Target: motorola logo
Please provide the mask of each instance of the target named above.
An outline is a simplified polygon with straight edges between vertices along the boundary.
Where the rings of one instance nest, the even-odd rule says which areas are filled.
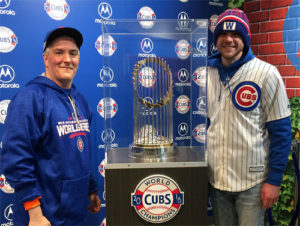
[[[199,38],[196,44],[196,48],[197,52],[196,50],[195,53],[194,52],[193,57],[206,57],[207,55],[207,39],[205,38]]]
[[[11,80],[12,82],[15,76],[15,73],[12,67],[8,65],[0,65],[0,82],[7,83],[11,82]]]
[[[103,130],[103,131],[101,135],[101,138],[104,143],[112,143],[114,141],[115,137],[115,132],[111,129],[107,129]]]
[[[204,96],[200,97],[196,100],[196,105],[198,109],[198,110],[203,111],[207,110],[206,109],[206,97]]]
[[[10,15],[15,16],[15,14],[16,14],[14,10],[8,9],[6,8],[8,8],[10,4],[10,0],[0,0],[0,15]]]
[[[224,5],[223,1],[221,0],[209,0],[209,5],[212,5],[218,7],[223,7]]]
[[[180,82],[175,83],[175,86],[186,87],[187,87],[191,86],[190,79],[189,71],[185,68],[181,68],[178,72],[177,74],[178,80]]]
[[[105,67],[105,65],[100,71],[100,79],[104,82],[111,82],[113,80],[114,74],[113,70],[109,67]]]
[[[101,18],[105,19],[109,19],[112,15],[112,8],[108,3],[104,2],[100,4],[99,3],[98,9],[98,13]]]
[[[0,0],[0,9],[4,9],[8,7],[10,4],[10,0]]]
[[[113,142],[115,139],[115,131],[110,128],[108,129],[103,130],[101,134],[101,138],[104,143],[104,144],[97,145],[99,149],[104,149],[108,147],[115,148],[119,147],[118,146],[118,143],[113,143]],[[98,169],[102,176],[104,177],[104,175],[106,159],[104,159],[99,166]]]
[[[181,136],[186,136],[188,132],[189,128],[187,123],[182,122],[182,124],[181,122],[178,126],[178,134]]]
[[[197,42],[196,46],[198,51],[198,52],[203,53],[207,52],[206,51],[207,46],[207,42],[205,38],[200,38]]]
[[[196,106],[198,110],[194,111],[193,110],[193,115],[200,115],[205,116],[207,115],[206,106],[206,96],[202,96],[198,98],[197,98],[196,102]]]
[[[144,53],[150,53],[153,49],[153,44],[152,40],[148,38],[144,38],[141,42],[141,48]]]
[[[217,47],[213,44],[215,43],[212,43],[210,48],[210,52],[211,54],[215,54],[217,51]]]
[[[12,221],[13,217],[13,209],[12,208],[13,204],[11,204],[7,206],[4,211],[4,216],[8,221]]]
[[[178,73],[178,77],[179,81],[184,83],[184,82],[188,81],[189,77],[189,73],[187,69],[183,68],[181,68]]]
[[[178,26],[181,28],[187,28],[189,24],[189,17],[187,13],[185,12],[180,12],[178,15]]]

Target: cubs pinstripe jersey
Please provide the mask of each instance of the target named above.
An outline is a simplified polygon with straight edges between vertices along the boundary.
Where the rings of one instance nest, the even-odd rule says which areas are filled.
[[[220,79],[217,68],[208,67],[207,103],[208,115],[210,119],[210,126],[207,132],[207,145],[208,155],[209,177],[210,183],[217,189],[235,192],[246,190],[266,180],[268,172],[269,150],[269,139],[266,127],[266,123],[271,121],[281,119],[290,116],[289,102],[285,91],[285,87],[281,77],[276,67],[257,58],[255,58],[242,65],[230,80],[228,84],[224,86]]]

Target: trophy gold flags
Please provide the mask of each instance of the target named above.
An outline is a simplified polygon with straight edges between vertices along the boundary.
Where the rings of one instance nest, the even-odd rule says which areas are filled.
[[[172,99],[173,89],[172,74],[169,66],[163,58],[155,57],[149,57],[136,62],[133,72],[134,106],[134,114],[133,145],[131,149],[130,156],[134,158],[165,158],[174,155],[173,138],[173,124]]]

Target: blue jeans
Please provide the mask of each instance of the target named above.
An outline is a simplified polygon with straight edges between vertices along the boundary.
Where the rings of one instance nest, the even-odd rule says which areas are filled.
[[[265,209],[262,208],[261,191],[263,183],[257,185],[250,189],[240,192],[231,192],[223,191],[216,189],[211,186],[209,188],[209,192],[212,204],[213,210],[214,220],[215,225],[223,225],[230,226],[234,225],[247,226],[264,226],[264,215]]]

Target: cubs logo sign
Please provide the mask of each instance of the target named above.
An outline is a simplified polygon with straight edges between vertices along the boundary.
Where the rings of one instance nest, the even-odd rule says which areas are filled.
[[[243,111],[250,111],[257,107],[259,103],[261,95],[261,91],[259,86],[255,83],[250,81],[246,81],[238,84],[234,89],[232,95],[232,101],[235,107],[240,110]]]
[[[82,138],[80,137],[78,137],[77,142],[77,147],[80,152],[82,152],[84,148],[84,144]]]
[[[175,47],[175,51],[177,55],[179,58],[184,60],[188,58],[190,56],[191,52],[191,47],[188,41],[186,40],[181,40],[179,41],[178,41]]]
[[[179,212],[180,208],[184,203],[184,193],[180,189],[176,182],[172,179],[164,175],[151,175],[151,176],[144,178],[137,186],[135,190],[131,195],[131,206],[133,206],[140,217],[146,221],[153,223],[163,223],[168,221],[175,217],[178,212]]]
[[[117,44],[112,36],[108,35],[104,34],[106,35],[100,35],[97,39],[95,43],[95,47],[100,55],[105,56],[112,56],[116,50],[117,48]]]
[[[204,144],[206,140],[206,124],[199,124],[193,129],[192,134],[195,140],[200,143]]]
[[[177,111],[181,114],[183,114],[187,113],[190,109],[191,102],[188,96],[184,95],[180,95],[182,96],[179,96],[175,102],[175,107]]]
[[[10,52],[15,48],[18,43],[18,39],[17,37],[11,29],[7,27],[1,26],[0,27],[0,52],[2,53],[6,53]]]

